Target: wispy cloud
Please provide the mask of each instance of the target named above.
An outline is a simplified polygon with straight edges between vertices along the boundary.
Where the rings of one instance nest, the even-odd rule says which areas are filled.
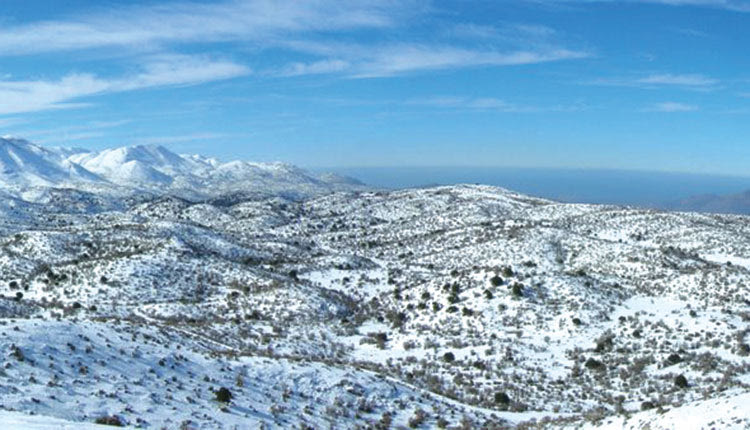
[[[96,12],[60,19],[6,26],[0,33],[0,57],[95,50],[102,57],[124,55],[105,69],[140,65],[136,71],[112,77],[80,70],[52,77],[0,78],[0,115],[55,109],[68,109],[89,106],[91,96],[166,86],[192,85],[251,74],[248,64],[254,64],[254,74],[281,78],[327,74],[345,78],[393,77],[411,73],[462,68],[516,66],[580,59],[592,56],[586,49],[568,48],[554,29],[534,24],[504,24],[497,26],[462,25],[436,36],[430,32],[412,31],[410,18],[430,11],[429,0],[354,0],[343,2],[336,0],[295,1],[291,0],[225,0],[214,2],[177,2],[151,6],[125,6],[101,8]],[[218,60],[208,55],[180,55],[175,52],[214,52],[213,47],[233,42],[233,50],[242,61]],[[372,30],[388,30],[388,37],[341,37]],[[264,55],[270,51],[283,51],[284,55]],[[439,27],[432,18],[426,26]]]
[[[554,4],[567,4],[606,3],[620,3],[618,4],[637,3],[652,4],[670,6],[681,6],[704,7],[721,9],[738,12],[750,12],[750,1],[746,0],[526,0],[530,2],[549,5]]]
[[[140,73],[118,78],[104,78],[89,74],[70,74],[58,80],[12,80],[0,81],[0,114],[10,114],[55,109],[65,109],[86,106],[76,100],[89,96],[165,86],[193,85],[206,82],[227,79],[248,74],[250,70],[245,66],[224,60],[215,60],[204,57],[167,56],[154,59],[145,65]]]
[[[693,87],[708,87],[717,85],[719,81],[715,79],[698,74],[653,74],[636,80],[636,83],[648,85],[667,85]]]
[[[567,106],[558,105],[552,106],[541,106],[521,105],[516,103],[512,103],[502,99],[491,97],[469,97],[447,96],[436,96],[432,97],[411,99],[405,102],[406,105],[451,109],[463,111],[487,111],[509,113],[519,113],[564,112],[579,111],[585,107],[573,105]]]
[[[378,49],[371,55],[361,59],[354,72],[354,77],[381,77],[422,70],[433,70],[482,66],[509,66],[535,64],[557,61],[586,58],[590,55],[585,52],[564,49],[544,50],[546,51],[518,50],[505,52],[492,50],[481,50],[447,46],[438,47],[412,44],[391,46]]]
[[[296,62],[286,65],[280,72],[280,76],[294,76],[343,72],[350,69],[353,66],[347,61],[339,59],[326,59],[308,63]]]
[[[645,110],[649,112],[662,112],[666,113],[683,112],[690,112],[699,110],[699,107],[696,105],[687,104],[676,102],[662,102],[649,107]]]
[[[487,66],[517,66],[586,58],[592,55],[587,52],[561,48],[499,49],[482,49],[444,44],[403,43],[371,46],[334,43],[294,41],[288,44],[289,48],[314,55],[331,56],[323,60],[318,60],[308,63],[293,63],[283,68],[279,74],[285,76],[306,74],[335,73],[354,78],[391,77],[414,72]]]
[[[639,88],[652,89],[666,87],[677,87],[687,89],[706,91],[717,88],[721,84],[720,80],[700,74],[684,74],[657,73],[639,77],[631,77],[599,78],[585,83],[593,85],[635,87]]]
[[[14,26],[5,26],[0,34],[0,55],[21,55],[70,50],[119,47],[134,49],[148,48],[167,43],[246,41],[264,42],[284,34],[308,31],[332,31],[345,29],[387,27],[393,25],[397,17],[413,9],[410,2],[355,0],[343,2],[332,0],[301,1],[242,0],[231,0],[211,3],[173,3],[155,6],[137,6],[121,7],[101,12],[64,20],[53,20]]]
[[[447,96],[437,96],[433,97],[406,100],[405,105],[423,106],[464,110],[487,110],[503,112],[534,112],[539,110],[533,107],[526,107],[511,103],[501,99],[488,97],[486,98],[478,98]]]

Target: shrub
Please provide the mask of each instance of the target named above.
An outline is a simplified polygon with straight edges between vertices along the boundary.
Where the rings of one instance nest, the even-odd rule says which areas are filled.
[[[410,428],[416,428],[422,425],[426,419],[427,415],[425,411],[421,409],[417,409],[414,413],[414,415],[409,419],[408,424]]]
[[[589,358],[584,364],[586,368],[597,371],[602,371],[606,369],[606,366],[600,361],[593,358]]]
[[[387,411],[382,414],[380,421],[375,425],[375,429],[388,429],[391,427],[392,421],[392,414]]]
[[[675,378],[674,382],[675,386],[679,388],[687,388],[689,385],[687,380],[685,376],[683,375],[679,375]]]
[[[20,348],[15,345],[11,345],[11,355],[19,361],[21,361],[21,362],[25,360],[25,357],[23,352]]]
[[[451,363],[455,361],[455,355],[451,352],[446,352],[443,356],[443,361],[448,362],[446,363]]]
[[[614,345],[613,341],[616,335],[610,332],[606,332],[599,337],[596,341],[595,351],[599,353],[612,350]]]
[[[506,405],[510,404],[510,398],[506,392],[496,392],[494,396],[494,401],[499,404]]]
[[[231,401],[232,397],[230,390],[222,386],[219,390],[215,391],[215,399],[220,402],[224,403],[228,403]]]
[[[513,276],[515,274],[510,266],[506,266],[505,268],[504,266],[502,273],[504,277],[508,278]]]
[[[110,416],[103,416],[95,419],[95,423],[98,424],[119,427],[124,427],[124,424],[120,418],[115,415]]]
[[[523,296],[524,288],[522,284],[516,283],[512,286],[512,289],[511,291],[513,296],[517,297],[521,297]]]
[[[490,279],[490,281],[491,285],[497,287],[503,284],[503,280],[500,276],[496,275]]]
[[[667,359],[668,365],[672,365],[680,363],[682,361],[681,356],[675,353],[671,353]]]

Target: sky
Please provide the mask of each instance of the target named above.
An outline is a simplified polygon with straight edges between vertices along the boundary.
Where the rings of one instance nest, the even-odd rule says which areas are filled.
[[[0,134],[25,138],[42,145],[96,148],[155,143],[180,153],[198,153],[226,160],[284,161],[302,166],[454,166],[628,169],[750,176],[750,54],[750,0],[500,0],[496,1],[362,0],[221,0],[215,1],[5,0],[0,3]]]

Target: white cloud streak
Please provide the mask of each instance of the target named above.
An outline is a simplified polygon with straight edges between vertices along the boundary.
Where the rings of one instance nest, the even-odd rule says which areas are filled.
[[[397,45],[376,50],[372,56],[363,58],[354,73],[354,77],[382,77],[422,70],[437,70],[441,69],[483,66],[507,66],[524,65],[583,58],[589,57],[588,53],[562,49],[540,51],[522,50],[503,52],[489,50],[485,51],[448,46],[439,47],[415,45]]]
[[[343,2],[330,0],[294,1],[264,0],[233,0],[213,3],[176,3],[147,7],[123,7],[72,19],[47,21],[7,27],[0,34],[0,55],[22,55],[73,50],[120,47],[135,49],[169,43],[240,41],[256,41],[266,43],[271,39],[285,34],[309,31],[332,31],[359,28],[381,28],[393,25],[396,17],[409,9],[410,2],[403,3],[401,8],[395,1],[380,0],[354,0]]]
[[[10,80],[0,81],[0,114],[12,114],[44,110],[74,108],[86,105],[72,101],[89,96],[159,87],[193,85],[211,81],[233,78],[251,73],[247,67],[228,61],[214,60],[203,57],[168,56],[154,59],[146,65],[141,73],[119,78],[103,78],[90,74],[70,74],[58,80]]]
[[[574,4],[578,3],[582,4],[591,3],[606,3],[631,4],[636,3],[661,5],[670,6],[682,6],[703,7],[721,9],[737,12],[750,12],[750,0],[526,0],[531,2],[543,4]]]
[[[285,56],[263,56],[255,74],[278,77],[329,74],[351,78],[391,77],[415,72],[476,67],[516,66],[586,58],[589,52],[561,47],[554,29],[535,25],[473,26],[459,28],[446,38],[445,35],[423,42],[411,32],[398,33],[411,25],[409,18],[429,11],[428,0],[354,0],[343,2],[336,0],[226,0],[217,2],[182,2],[151,6],[121,6],[75,17],[7,26],[0,32],[0,57],[33,55],[94,50],[105,58],[123,55],[132,57],[128,62],[142,65],[139,72],[117,77],[104,77],[90,73],[77,72],[51,78],[0,78],[0,115],[88,106],[83,98],[112,93],[167,86],[192,85],[250,74],[249,68],[237,62],[211,59],[206,56],[170,54],[183,48],[210,50],[210,44],[229,42],[244,46],[239,57],[274,49],[292,52],[292,59],[282,60]],[[404,36],[401,43],[388,42],[394,37],[373,41],[345,44],[341,36],[353,32],[385,29]]]
[[[435,97],[419,98],[407,100],[404,104],[414,106],[422,106],[445,109],[450,109],[460,111],[482,111],[508,113],[532,113],[555,112],[568,112],[579,111],[587,107],[579,105],[560,106],[562,105],[546,106],[541,106],[521,105],[497,98],[491,97],[471,97],[449,96],[433,96]]]
[[[646,111],[651,112],[676,113],[674,112],[691,112],[699,110],[699,106],[687,104],[675,102],[661,102],[663,103],[658,103],[646,109]]]
[[[680,74],[658,73],[636,78],[603,78],[587,82],[587,84],[595,85],[633,87],[648,89],[662,88],[667,87],[676,87],[680,88],[704,91],[709,91],[715,89],[721,84],[721,80],[698,74]]]
[[[654,74],[637,80],[636,82],[639,83],[649,85],[668,85],[694,87],[708,87],[717,85],[719,82],[718,80],[697,74],[684,74],[680,75],[670,74]]]

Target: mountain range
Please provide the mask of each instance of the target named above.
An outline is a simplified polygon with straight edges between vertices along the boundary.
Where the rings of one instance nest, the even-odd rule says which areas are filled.
[[[41,187],[71,188],[76,190],[118,193],[149,192],[172,195],[194,200],[203,199],[234,193],[266,193],[300,198],[345,189],[365,189],[364,185],[354,179],[332,174],[315,174],[288,164],[280,163],[259,163],[243,161],[233,161],[225,163],[198,155],[179,155],[162,146],[133,146],[95,151],[77,148],[46,148],[23,139],[3,136],[0,140],[0,187],[13,195],[19,195],[31,189]]]

